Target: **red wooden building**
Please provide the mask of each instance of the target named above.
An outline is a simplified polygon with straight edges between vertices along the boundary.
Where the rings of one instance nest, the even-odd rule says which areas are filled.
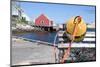
[[[38,26],[50,27],[53,26],[53,21],[52,21],[49,19],[43,14],[42,14],[37,18],[35,20],[35,25]]]

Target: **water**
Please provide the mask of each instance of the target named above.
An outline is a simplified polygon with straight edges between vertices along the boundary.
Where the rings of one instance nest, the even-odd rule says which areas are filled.
[[[50,32],[52,33],[48,32],[28,32],[30,33],[17,34],[16,36],[25,38],[29,39],[42,41],[50,43],[53,43],[54,41],[54,37],[55,39],[56,32]],[[56,40],[56,44],[58,41],[59,40]]]
[[[56,36],[57,32],[28,32],[30,33],[25,33],[17,34],[16,36],[25,38],[29,39],[42,41],[50,43],[53,43],[54,42],[55,34]],[[88,32],[95,32],[95,29],[87,29]],[[58,37],[56,40],[56,45],[58,42]]]

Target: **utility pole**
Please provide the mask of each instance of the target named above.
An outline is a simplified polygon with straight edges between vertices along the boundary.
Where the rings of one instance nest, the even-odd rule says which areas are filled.
[[[18,11],[18,22],[21,22],[22,16],[22,12],[20,8],[20,4],[19,2],[16,6]]]

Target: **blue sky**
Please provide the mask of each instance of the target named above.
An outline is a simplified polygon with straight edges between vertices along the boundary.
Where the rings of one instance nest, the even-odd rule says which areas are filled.
[[[64,23],[69,19],[74,16],[78,16],[78,15],[82,16],[84,20],[86,23],[90,23],[95,22],[95,7],[93,6],[83,6],[75,5],[71,5],[65,4],[67,5],[63,4],[53,4],[43,3],[29,2],[20,2],[21,7],[24,11],[31,19],[31,20],[35,20],[39,15],[44,14],[51,20],[53,20],[56,24],[60,24]]]

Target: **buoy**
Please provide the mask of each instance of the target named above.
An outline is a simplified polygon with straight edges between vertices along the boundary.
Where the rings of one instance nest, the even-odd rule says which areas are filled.
[[[78,42],[82,40],[83,39],[86,32],[87,27],[82,18],[83,17],[77,16],[73,18],[72,18],[67,22],[66,27],[67,28],[66,31],[67,34],[70,34],[70,36],[68,36],[73,38],[70,38],[69,46],[66,50],[66,52],[65,52],[63,57],[61,61],[61,63],[64,63],[65,59],[69,57],[72,43],[75,41]]]
[[[75,29],[75,24],[77,24],[77,32],[76,32],[74,41],[77,42],[81,41],[81,39],[82,41],[86,33],[87,28],[86,24],[82,18],[81,16],[77,16],[75,17],[74,17],[67,21],[66,26],[66,33],[72,35],[73,33],[74,27]]]

